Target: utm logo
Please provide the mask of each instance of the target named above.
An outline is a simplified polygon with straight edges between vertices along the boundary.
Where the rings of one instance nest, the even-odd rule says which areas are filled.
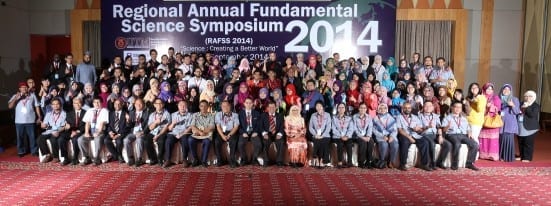
[[[126,38],[122,37],[117,37],[115,40],[115,47],[118,49],[125,49],[127,46],[127,42]]]

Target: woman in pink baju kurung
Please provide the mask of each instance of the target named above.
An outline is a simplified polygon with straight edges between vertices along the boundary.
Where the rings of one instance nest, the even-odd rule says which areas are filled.
[[[480,133],[479,138],[479,143],[480,147],[479,152],[479,159],[486,159],[495,161],[499,161],[499,136],[500,128],[489,128],[483,127]],[[501,109],[501,101],[499,96],[495,94],[494,89],[494,85],[491,83],[486,83],[483,87],[483,95],[486,96],[487,101],[486,110],[485,116],[489,116],[493,117],[499,114]]]

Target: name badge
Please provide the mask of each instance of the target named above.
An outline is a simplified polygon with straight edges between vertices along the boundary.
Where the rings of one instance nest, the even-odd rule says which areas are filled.
[[[155,129],[151,131],[151,134],[156,135],[159,133],[160,127],[156,127]]]
[[[91,123],[91,128],[94,129],[96,128],[96,123]]]
[[[55,79],[58,79],[60,77],[58,76],[60,75],[56,74],[54,75]]]
[[[59,129],[59,127],[57,126],[52,126],[51,130],[54,131],[58,131]]]
[[[365,132],[363,131],[361,131],[360,134],[361,137],[364,137],[365,136]]]
[[[21,113],[23,114],[27,114],[28,112],[28,111],[26,107],[22,107],[21,109]]]
[[[305,104],[305,111],[308,111],[310,109],[310,105],[309,104]]]
[[[140,126],[137,126],[133,128],[133,132],[136,133],[140,132],[142,129]]]
[[[322,130],[321,129],[317,129],[317,136],[321,136],[322,134]]]
[[[518,120],[519,122],[523,122],[524,118],[524,116],[523,115],[519,115]]]
[[[223,133],[224,132],[228,131],[227,130],[227,126],[222,126]]]

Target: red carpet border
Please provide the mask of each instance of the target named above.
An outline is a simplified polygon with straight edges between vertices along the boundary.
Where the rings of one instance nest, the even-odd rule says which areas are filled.
[[[62,167],[52,163],[43,164],[35,162],[4,162],[0,163],[0,205],[496,205],[551,205],[551,167],[482,167],[482,171],[478,172],[462,169],[458,171],[444,170],[430,172],[414,169],[404,172],[395,169],[373,170],[365,170],[357,168],[319,170],[312,168],[299,169],[270,167],[264,168],[250,166],[233,169],[227,167],[187,168],[177,165],[167,169],[146,165],[140,168],[135,168],[115,163],[104,164],[98,167],[92,166],[68,166]]]

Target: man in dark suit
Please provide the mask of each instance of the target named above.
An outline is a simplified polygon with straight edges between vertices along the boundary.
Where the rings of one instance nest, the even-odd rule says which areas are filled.
[[[54,54],[52,61],[48,63],[48,64],[44,71],[44,76],[49,79],[52,84],[53,85],[57,85],[57,83],[59,79],[58,71],[60,70],[60,67],[62,64],[59,54]]]
[[[135,99],[134,106],[135,110],[130,112],[129,116],[129,120],[127,120],[128,128],[130,128],[129,134],[124,138],[123,142],[126,149],[128,160],[128,165],[138,167],[144,164],[142,157],[144,145],[143,140],[143,135],[149,133],[149,130],[147,122],[149,118],[149,113],[144,109],[145,105],[143,99]],[[131,144],[135,141],[136,143],[136,151],[137,159],[135,162],[134,155],[134,146]]]
[[[285,143],[284,132],[284,126],[283,115],[276,113],[277,108],[275,102],[272,101],[268,103],[268,111],[262,115],[262,124],[263,122],[262,132],[264,147],[265,158],[264,159],[264,166],[268,166],[270,164],[269,157],[269,149],[271,144],[275,142],[277,152],[276,159],[276,163],[279,167],[283,166],[284,156],[284,151],[283,151]]]
[[[57,72],[59,79],[58,83],[61,82],[65,82],[66,85],[70,86],[73,79],[76,69],[76,65],[73,64],[73,55],[70,53],[68,53],[65,58],[65,63],[61,64]]]
[[[212,80],[214,84],[214,89],[215,93],[220,94],[224,92],[223,90],[226,83],[226,80],[222,77],[220,73],[220,69],[217,68],[212,70],[212,78],[209,79]]]
[[[61,133],[58,139],[58,144],[60,147],[61,157],[64,157],[64,161],[60,164],[65,165],[70,163],[73,165],[77,165],[78,163],[79,148],[77,139],[84,133],[85,128],[85,123],[82,121],[86,111],[82,109],[83,99],[74,97],[73,102],[73,111],[68,112],[66,120],[65,131]],[[70,139],[72,143],[73,152],[72,161],[69,160],[67,148],[67,144]]]
[[[126,112],[122,110],[122,103],[120,99],[116,99],[113,103],[114,111],[109,111],[109,121],[107,129],[107,138],[104,139],[104,143],[111,154],[110,160],[118,160],[120,164],[125,162],[122,156],[123,142],[124,137],[128,134],[127,121],[130,121],[130,117]],[[112,144],[115,139],[116,145]]]
[[[247,98],[244,103],[245,108],[239,112],[239,118],[240,126],[239,131],[240,137],[238,143],[238,150],[241,156],[241,165],[245,165],[249,163],[247,159],[247,154],[245,150],[246,143],[250,140],[253,144],[252,164],[260,165],[257,159],[262,148],[262,141],[259,135],[261,133],[262,127],[261,114],[257,111],[253,109],[253,101],[251,98]]]

